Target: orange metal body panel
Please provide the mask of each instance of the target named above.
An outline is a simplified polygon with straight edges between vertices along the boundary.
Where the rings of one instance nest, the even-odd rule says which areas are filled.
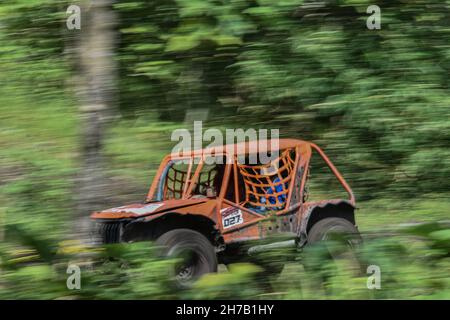
[[[307,175],[308,168],[313,150],[317,151],[329,167],[348,194],[350,200],[327,200],[328,202],[339,201],[346,201],[354,206],[355,200],[352,191],[342,176],[321,149],[313,143],[294,139],[280,139],[277,145],[270,140],[258,141],[258,143],[248,142],[192,151],[181,154],[169,154],[162,161],[156,174],[147,196],[147,202],[142,204],[136,204],[95,212],[90,216],[94,219],[133,219],[142,218],[147,221],[160,217],[167,213],[176,213],[182,215],[201,215],[211,220],[224,239],[225,243],[258,239],[268,234],[270,227],[265,227],[264,222],[276,218],[283,222],[290,221],[293,225],[298,226],[306,209],[318,203],[302,202]],[[239,199],[239,188],[245,187],[238,184],[238,165],[236,161],[236,155],[282,150],[291,149],[295,152],[294,166],[292,172],[293,176],[289,181],[289,187],[284,208],[267,214],[262,214],[243,206],[244,199]],[[162,175],[171,160],[199,158],[200,162],[195,170],[189,165],[189,174],[182,191],[181,199],[161,200],[155,200]],[[227,161],[223,175],[220,194],[212,198],[194,198],[192,194],[204,162],[205,157],[212,154],[227,156]],[[234,201],[225,198],[225,192],[232,178],[234,182]],[[231,221],[242,220],[239,224],[231,225],[223,225],[228,221],[224,218],[229,216]],[[301,176],[296,175],[302,167]],[[191,178],[191,169],[194,173]]]
[[[149,204],[133,204],[120,207],[107,209],[102,211],[94,212],[90,217],[94,219],[111,219],[134,218],[143,217],[146,219],[162,212],[175,212],[181,214],[194,214],[203,215],[213,219],[214,210],[217,205],[217,201],[208,199],[181,199],[177,200],[168,200],[155,204],[162,205],[156,209],[145,210]],[[195,208],[195,212],[192,212],[191,208]]]

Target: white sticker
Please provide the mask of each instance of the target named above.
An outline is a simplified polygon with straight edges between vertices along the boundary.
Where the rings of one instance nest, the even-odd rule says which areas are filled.
[[[138,215],[140,215],[145,214],[153,212],[163,205],[164,204],[161,203],[157,204],[151,204],[144,206],[140,208],[134,208],[127,211]]]
[[[118,212],[133,213],[139,215],[141,215],[154,212],[156,210],[164,204],[162,203],[159,203],[155,204],[150,204],[140,207],[134,208],[120,207],[108,210],[106,211],[113,212]]]
[[[222,216],[222,224],[224,229],[226,229],[243,223],[244,222],[242,212],[241,210],[233,207],[229,207],[221,210]]]

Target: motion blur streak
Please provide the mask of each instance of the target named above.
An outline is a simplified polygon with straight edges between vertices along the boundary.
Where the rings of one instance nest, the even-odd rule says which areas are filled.
[[[450,100],[449,91],[450,55],[449,1],[380,0],[381,29],[367,29],[367,8],[374,3],[368,0],[284,1],[254,0],[124,0],[120,1],[2,0],[0,8],[0,299],[94,298],[99,299],[228,298],[324,299],[329,298],[450,299],[450,230],[447,223],[450,206]],[[286,265],[279,278],[265,281],[256,265],[236,264],[201,279],[193,290],[173,290],[164,272],[171,261],[158,259],[147,243],[94,249],[86,246],[89,211],[142,200],[162,156],[172,150],[171,131],[192,126],[184,117],[193,110],[207,111],[204,128],[280,128],[280,136],[314,141],[323,148],[351,185],[359,202],[357,221],[366,242],[358,253],[367,264],[381,267],[381,290],[368,290],[366,269],[357,273],[347,260],[337,264],[325,263],[320,248],[311,249],[307,263],[312,269],[301,266],[302,257]],[[81,267],[82,289],[70,291],[66,286],[68,260],[76,259]],[[80,4],[81,30],[67,28],[68,6]],[[328,190],[329,181],[316,174],[316,190]],[[285,252],[267,252],[267,260],[276,264]],[[117,258],[95,268],[86,268],[107,255]],[[419,222],[428,224],[406,227],[402,224]],[[326,276],[326,286],[317,283]],[[128,261],[128,269],[120,267]]]

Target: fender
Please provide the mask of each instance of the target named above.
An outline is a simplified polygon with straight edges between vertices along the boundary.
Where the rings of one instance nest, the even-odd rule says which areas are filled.
[[[335,199],[337,200],[327,200],[316,202],[306,203],[304,208],[304,212],[302,213],[302,217],[299,222],[298,232],[297,232],[299,240],[298,245],[299,247],[303,247],[307,241],[307,235],[311,227],[318,221],[325,218],[330,217],[338,217],[343,218],[347,220],[353,224],[355,224],[355,220],[354,211],[356,208],[350,200]]]
[[[155,221],[168,221],[167,226],[174,224],[168,218],[176,218],[177,223],[182,220],[188,224],[192,224],[192,228],[195,229],[194,219],[200,224],[202,229],[207,229],[206,226],[216,229],[216,213],[217,201],[208,199],[193,199],[191,200],[172,200],[147,204],[136,204],[108,209],[98,212],[94,212],[91,217],[96,221],[105,227],[102,232],[112,239],[109,242],[145,240],[151,240],[158,236],[160,230],[154,231]]]
[[[131,241],[155,240],[162,234],[172,229],[181,228],[185,228],[195,230],[206,236],[214,245],[219,246],[223,241],[222,237],[213,220],[205,216],[201,215],[185,213],[181,214],[177,212],[168,212],[150,217],[146,219],[135,219],[129,222],[124,228],[121,239],[126,242]]]

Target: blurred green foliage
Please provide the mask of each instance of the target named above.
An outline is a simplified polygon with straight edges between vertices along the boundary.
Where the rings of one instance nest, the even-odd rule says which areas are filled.
[[[182,122],[188,109],[208,109],[209,115],[204,127],[280,128],[281,136],[312,140],[322,146],[355,190],[360,209],[357,219],[361,231],[386,230],[399,223],[448,219],[450,186],[449,105],[450,32],[448,14],[449,1],[380,0],[382,30],[368,30],[366,9],[371,1],[347,0],[305,1],[301,0],[123,0],[113,5],[119,16],[120,40],[116,56],[119,66],[119,102],[121,117],[112,124],[105,142],[108,171],[114,182],[105,205],[142,199],[150,178],[162,156],[172,148],[171,130],[188,125]],[[2,0],[0,7],[0,230],[2,260],[0,298],[71,298],[65,286],[65,269],[70,257],[58,256],[56,244],[65,238],[71,226],[74,178],[79,167],[79,128],[71,56],[67,51],[80,31],[70,31],[65,28],[66,10],[73,0]],[[229,272],[207,276],[197,284],[198,289],[175,297],[202,298],[449,298],[448,230],[435,228],[412,241],[410,236],[397,236],[392,239],[370,241],[361,254],[383,266],[387,276],[384,290],[367,292],[365,278],[347,274],[345,266],[327,281],[328,290],[318,288],[315,276],[295,264],[289,264],[270,292],[253,285],[259,269],[252,265],[238,265]],[[83,271],[86,290],[74,293],[75,298],[173,298],[175,294],[161,273],[168,263],[152,257],[152,248],[139,246],[117,251],[120,259]],[[31,264],[17,265],[8,253],[20,251],[30,247],[41,260]],[[131,262],[131,267],[123,272],[121,259]]]
[[[378,1],[382,11],[382,29],[374,31],[365,28],[367,1],[329,1],[321,2],[294,0],[277,2],[267,1],[189,1],[179,0],[172,3],[165,1],[138,1],[122,2],[116,6],[121,15],[121,69],[123,73],[121,91],[124,95],[121,105],[124,111],[134,112],[144,108],[160,110],[160,119],[182,120],[186,110],[192,108],[209,108],[213,115],[208,124],[222,123],[223,116],[236,126],[281,128],[281,135],[314,140],[326,148],[356,188],[358,197],[369,199],[383,194],[408,197],[421,193],[448,192],[450,186],[448,182],[450,155],[448,151],[449,130],[448,123],[449,111],[448,78],[450,63],[448,16],[448,2],[436,1],[425,6],[424,1]],[[140,101],[128,100],[129,96]]]
[[[355,252],[362,264],[355,267],[354,260],[346,258],[333,261],[326,257],[323,246],[309,247],[303,252],[294,254],[295,260],[287,263],[280,277],[266,278],[261,273],[261,268],[250,263],[240,263],[229,265],[227,270],[205,276],[196,282],[191,289],[178,289],[169,276],[168,270],[174,261],[158,258],[156,248],[147,242],[113,245],[94,248],[80,246],[76,243],[61,243],[58,250],[49,250],[50,246],[34,235],[23,230],[15,229],[20,242],[37,254],[25,261],[15,258],[7,244],[3,243],[0,249],[2,260],[0,279],[0,298],[5,299],[208,299],[414,299],[450,299],[450,281],[448,274],[450,263],[450,230],[442,225],[433,223],[399,230],[396,237],[369,239]],[[66,271],[69,264],[75,264],[81,267],[81,290],[68,290],[66,286],[68,275]],[[380,289],[369,290],[367,284],[372,273],[366,273],[367,265],[378,265],[381,271]],[[267,261],[273,262],[274,257],[265,254]],[[281,256],[275,250],[273,256]]]
[[[449,133],[449,112],[448,78],[450,62],[448,18],[448,2],[438,1],[425,5],[423,1],[380,1],[382,24],[381,30],[367,30],[366,25],[368,1],[326,1],[322,2],[290,0],[273,3],[265,0],[195,1],[147,1],[125,0],[113,5],[119,16],[120,43],[118,49],[120,110],[128,122],[114,123],[118,141],[107,144],[107,148],[125,148],[122,139],[131,142],[132,150],[122,149],[122,154],[111,159],[122,165],[124,156],[144,162],[140,148],[157,148],[143,142],[161,140],[167,144],[171,126],[181,124],[187,110],[201,108],[210,110],[205,126],[230,126],[280,128],[282,136],[296,137],[313,140],[325,148],[355,189],[358,199],[369,199],[381,196],[409,198],[424,194],[448,193],[450,186],[448,181],[450,156],[448,149]],[[2,2],[0,38],[3,44],[0,52],[2,95],[2,110],[14,104],[17,114],[9,115],[12,111],[2,112],[5,128],[17,129],[18,122],[23,121],[29,134],[35,125],[37,134],[42,135],[44,126],[54,130],[52,138],[76,133],[75,104],[71,82],[71,56],[63,53],[79,31],[70,31],[65,28],[65,11],[68,1],[40,1],[8,0]],[[139,129],[142,137],[132,142],[121,128],[129,129],[130,124],[132,130]],[[36,121],[22,119],[32,111],[48,106],[47,112],[35,112]],[[162,147],[154,154],[156,163],[161,152],[171,149]],[[41,113],[47,125],[38,123]],[[156,140],[149,130],[161,134]],[[60,143],[73,146],[73,140]],[[170,127],[158,125],[162,121],[168,123]],[[20,137],[15,130],[11,135]]]

